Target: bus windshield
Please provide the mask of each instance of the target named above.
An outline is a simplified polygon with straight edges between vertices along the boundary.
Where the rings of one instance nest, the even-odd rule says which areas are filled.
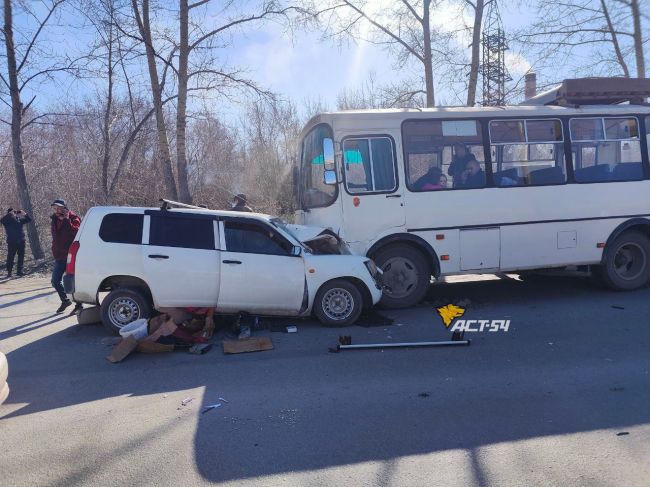
[[[323,140],[327,138],[333,139],[331,128],[325,124],[320,124],[313,128],[306,136],[303,141],[302,148],[299,195],[301,208],[305,209],[328,206],[336,200],[337,194],[337,185],[328,185],[324,184],[325,159],[323,151]]]

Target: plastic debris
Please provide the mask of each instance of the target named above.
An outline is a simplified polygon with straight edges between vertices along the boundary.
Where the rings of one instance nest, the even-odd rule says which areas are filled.
[[[206,414],[205,413],[217,408],[222,407],[222,403],[218,403],[216,404],[210,405],[206,407],[205,408],[202,412],[202,414]]]
[[[194,400],[194,397],[187,397],[181,401],[181,405],[184,406],[185,406]]]
[[[289,333],[296,333],[298,330],[296,326],[291,325],[286,327],[286,332]]]
[[[219,397],[218,400],[223,402],[228,403],[229,401],[221,397]]]

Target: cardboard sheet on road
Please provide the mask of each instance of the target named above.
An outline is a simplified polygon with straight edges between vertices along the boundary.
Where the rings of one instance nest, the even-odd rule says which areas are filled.
[[[251,352],[270,350],[274,349],[271,339],[268,337],[253,337],[243,340],[237,340],[223,341],[223,350],[225,354],[233,354]]]

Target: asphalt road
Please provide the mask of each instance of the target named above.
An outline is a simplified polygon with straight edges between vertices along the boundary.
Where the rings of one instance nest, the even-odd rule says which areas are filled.
[[[431,301],[409,310],[386,312],[395,322],[391,325],[328,330],[313,322],[285,321],[298,326],[298,334],[258,332],[272,337],[273,351],[227,356],[217,347],[203,357],[181,352],[156,355],[134,354],[118,365],[107,363],[103,326],[77,326],[73,318],[52,315],[58,303],[45,278],[0,282],[0,350],[8,355],[11,394],[0,410],[0,485],[200,485],[212,483],[252,486],[357,486],[650,485],[650,289],[614,294],[579,278],[544,278],[530,282],[492,276],[486,280],[465,279],[432,287]],[[469,299],[466,319],[511,319],[510,331],[473,333],[471,346],[456,348],[327,352],[341,334],[351,335],[354,343],[441,339],[449,336],[433,306]],[[229,402],[202,415],[204,406],[219,402],[220,397]],[[181,401],[186,397],[196,398],[183,408]]]

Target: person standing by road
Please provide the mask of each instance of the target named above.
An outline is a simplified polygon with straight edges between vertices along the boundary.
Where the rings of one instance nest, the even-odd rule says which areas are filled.
[[[11,277],[15,258],[17,253],[17,276],[23,276],[23,269],[25,250],[25,238],[23,226],[32,221],[30,216],[22,210],[15,210],[10,207],[0,221],[5,229],[8,247],[6,265],[7,277]]]
[[[57,292],[61,300],[61,304],[55,313],[61,313],[72,303],[65,293],[62,282],[66,267],[68,250],[74,239],[81,223],[81,218],[77,215],[68,209],[65,201],[61,199],[55,199],[51,206],[54,212],[51,218],[52,246],[52,251],[55,262],[51,281],[52,285]],[[80,309],[81,305],[75,306],[75,310]]]

